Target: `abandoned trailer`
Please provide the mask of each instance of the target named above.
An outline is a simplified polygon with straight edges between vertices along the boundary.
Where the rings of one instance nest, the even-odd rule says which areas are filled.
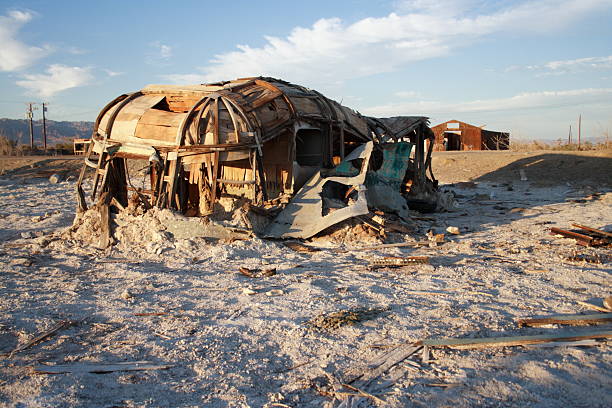
[[[438,184],[430,170],[434,136],[425,117],[376,118],[364,116],[310,89],[273,78],[246,78],[210,84],[181,86],[150,85],[140,91],[119,96],[102,109],[94,125],[92,139],[77,186],[78,206],[81,211],[88,209],[82,185],[87,166],[95,168],[91,198],[94,202],[102,191],[107,199],[125,207],[128,203],[128,192],[134,191],[146,207],[172,208],[190,216],[202,216],[234,209],[246,202],[252,207],[264,208],[274,203],[288,204],[266,228],[264,236],[306,238],[337,222],[368,212],[368,207],[393,212],[405,218],[407,209],[435,210]],[[134,187],[129,176],[127,160],[146,159],[149,164],[147,185]]]

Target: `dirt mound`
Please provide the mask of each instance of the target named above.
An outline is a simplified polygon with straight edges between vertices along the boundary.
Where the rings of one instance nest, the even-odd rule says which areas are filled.
[[[607,186],[611,186],[610,175],[612,171],[612,151],[591,151],[569,152],[544,151],[522,152],[496,151],[467,151],[465,152],[434,152],[432,162],[432,169],[437,179],[444,183],[452,183],[464,181],[485,181],[500,182],[527,181],[540,186],[548,186],[569,183],[581,183]]]

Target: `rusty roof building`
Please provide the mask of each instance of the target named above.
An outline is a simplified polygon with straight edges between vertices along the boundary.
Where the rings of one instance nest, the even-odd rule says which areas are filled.
[[[483,126],[477,126],[456,120],[452,120],[439,124],[431,128],[435,136],[434,150],[439,151],[478,150],[507,150],[509,147],[509,133],[505,132],[493,131],[483,129]]]

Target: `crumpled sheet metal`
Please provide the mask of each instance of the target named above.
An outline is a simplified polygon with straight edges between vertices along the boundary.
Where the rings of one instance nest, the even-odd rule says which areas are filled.
[[[352,151],[339,166],[343,166],[343,163],[360,158],[363,159],[361,170],[356,176],[350,177],[335,176],[324,178],[320,171],[308,181],[293,198],[287,206],[267,227],[264,236],[268,238],[309,238],[328,227],[355,216],[367,214],[369,210],[366,195],[365,181],[369,162],[373,148],[373,142],[369,142]],[[335,182],[354,187],[358,193],[356,202],[344,208],[338,209],[324,216],[322,215],[323,207],[323,202],[321,194],[323,187],[328,182]]]
[[[383,162],[380,168],[376,171],[369,171],[366,178],[367,195],[368,205],[372,208],[376,208],[383,211],[395,213],[407,222],[410,218],[408,205],[405,199],[400,193],[401,185],[407,170],[411,151],[414,145],[406,142],[401,142],[397,143],[389,144],[383,146]]]

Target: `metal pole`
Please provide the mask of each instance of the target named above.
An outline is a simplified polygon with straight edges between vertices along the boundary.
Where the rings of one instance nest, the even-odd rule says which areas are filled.
[[[579,115],[578,132],[578,147],[580,147],[581,143],[581,114]]]
[[[47,141],[46,122],[45,113],[47,110],[47,104],[43,102],[42,105],[42,110],[43,130],[43,142],[45,153],[47,150]]]
[[[572,132],[572,128],[570,124],[569,128],[568,139],[568,145],[571,144]]]
[[[35,149],[34,148],[33,124],[32,119],[33,121],[33,106],[32,108],[33,103],[28,103],[28,107],[26,112],[26,116],[29,121],[30,146],[31,150]]]

